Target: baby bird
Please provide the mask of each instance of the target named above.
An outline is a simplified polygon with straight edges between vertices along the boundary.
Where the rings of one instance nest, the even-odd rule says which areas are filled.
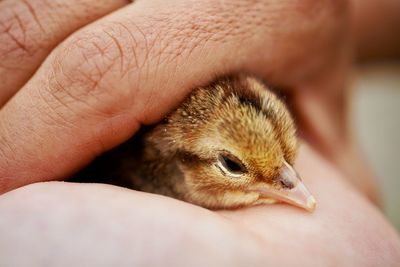
[[[82,181],[101,182],[118,185],[147,192],[156,193],[176,198],[211,209],[229,209],[266,203],[285,202],[312,211],[316,205],[316,201],[306,188],[293,166],[296,157],[298,146],[295,127],[292,118],[284,104],[260,82],[253,78],[241,75],[222,78],[207,86],[195,89],[179,107],[158,124],[143,130],[126,143],[98,158],[84,170],[74,177],[73,181]]]

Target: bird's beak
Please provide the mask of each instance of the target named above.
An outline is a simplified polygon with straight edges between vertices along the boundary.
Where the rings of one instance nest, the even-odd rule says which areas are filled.
[[[316,206],[316,200],[311,194],[305,186],[300,177],[294,168],[289,164],[285,161],[281,169],[279,179],[283,186],[283,187],[279,189],[273,188],[269,188],[265,187],[257,189],[261,196],[288,203],[305,209],[310,212],[314,210]]]

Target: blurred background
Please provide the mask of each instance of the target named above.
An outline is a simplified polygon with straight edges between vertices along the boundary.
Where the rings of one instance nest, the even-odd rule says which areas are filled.
[[[376,63],[363,65],[358,67],[355,75],[354,88],[352,117],[355,128],[355,133],[366,158],[368,159],[374,171],[381,189],[381,193],[385,211],[387,215],[394,225],[400,231],[400,124],[400,63]]]
[[[375,173],[380,188],[385,211],[389,219],[400,232],[400,148],[400,0],[352,0],[353,14],[354,39],[356,44],[356,56],[359,64],[356,70],[354,85],[352,117],[356,138],[371,166]]]

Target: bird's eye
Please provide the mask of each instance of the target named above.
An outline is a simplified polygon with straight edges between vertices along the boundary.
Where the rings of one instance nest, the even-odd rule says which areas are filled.
[[[233,156],[225,153],[221,153],[218,157],[219,162],[225,170],[232,174],[238,175],[243,174],[246,170],[245,166],[244,165],[240,160]]]

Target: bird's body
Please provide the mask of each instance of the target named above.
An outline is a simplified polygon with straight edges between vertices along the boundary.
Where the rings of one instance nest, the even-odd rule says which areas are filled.
[[[182,104],[158,124],[142,130],[126,143],[100,157],[73,179],[80,181],[84,180],[109,183],[147,192],[162,194],[213,209],[238,207],[278,201],[285,201],[312,210],[315,205],[315,201],[305,188],[292,167],[296,157],[298,145],[294,123],[284,104],[270,91],[255,79],[244,76],[236,76],[221,79],[207,86],[194,89]],[[294,191],[295,199],[289,197]]]

